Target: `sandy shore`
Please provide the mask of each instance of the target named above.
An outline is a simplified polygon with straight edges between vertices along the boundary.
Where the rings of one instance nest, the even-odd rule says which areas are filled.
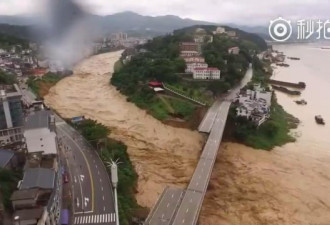
[[[285,148],[278,148],[271,152],[259,151],[235,143],[224,143],[219,152],[209,188],[202,209],[200,220],[201,225],[235,224],[254,225],[268,224],[273,225],[305,225],[309,224],[326,225],[330,224],[330,197],[329,193],[330,181],[330,158],[329,151],[318,151],[316,155],[309,149],[304,149],[301,145],[293,144],[286,145]],[[183,129],[175,128],[164,125],[130,103],[113,87],[109,85],[109,81],[114,63],[120,57],[120,52],[116,52],[95,56],[84,61],[75,68],[75,74],[59,82],[46,97],[46,102],[58,111],[62,116],[68,117],[83,115],[95,119],[111,128],[112,132],[111,136],[122,141],[128,145],[128,152],[139,175],[137,199],[140,205],[150,207],[155,203],[157,198],[166,185],[170,185],[183,187],[188,183],[195,167],[203,142],[203,137],[198,133]]]
[[[166,185],[172,185],[182,187],[186,186],[190,179],[198,159],[199,152],[203,143],[203,137],[196,132],[184,129],[167,126],[163,124],[135,106],[134,104],[127,102],[125,97],[120,94],[109,82],[114,63],[120,58],[121,51],[112,53],[108,53],[92,57],[81,62],[74,70],[74,75],[61,80],[50,92],[45,98],[46,103],[56,110],[64,117],[71,117],[80,115],[84,115],[89,118],[96,120],[107,126],[111,129],[111,137],[124,142],[128,147],[128,152],[139,176],[138,182],[137,195],[137,200],[140,205],[149,207],[154,204]]]

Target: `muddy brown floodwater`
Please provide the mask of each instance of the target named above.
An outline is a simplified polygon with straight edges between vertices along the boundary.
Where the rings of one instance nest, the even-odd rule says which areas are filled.
[[[301,122],[297,130],[292,130],[292,134],[297,137],[297,141],[274,149],[270,152],[256,150],[234,143],[224,143],[220,149],[206,198],[201,213],[201,225],[234,224],[250,225],[254,224],[305,225],[326,225],[330,224],[330,102],[327,98],[330,87],[329,65],[330,50],[321,49],[319,45],[286,45],[274,47],[288,56],[302,58],[298,61],[286,60],[290,67],[286,68],[281,67],[276,69],[273,79],[294,82],[304,81],[307,86],[300,97],[291,97],[280,92],[276,92],[279,103],[290,113],[299,118]],[[326,127],[315,124],[314,116],[320,113],[326,121]],[[305,106],[297,105],[294,101],[303,98],[309,103]]]
[[[136,199],[140,205],[150,207],[154,204],[166,185],[172,185],[180,187],[184,187],[189,181],[195,166],[205,138],[197,132],[192,131],[185,129],[168,126],[163,124],[149,115],[143,110],[137,108],[134,104],[127,102],[125,97],[118,92],[115,87],[109,84],[110,79],[114,64],[121,57],[121,51],[94,56],[81,62],[74,70],[74,75],[66,78],[56,84],[45,98],[46,103],[56,110],[61,116],[69,118],[75,116],[82,115],[95,120],[107,126],[111,129],[111,137],[124,142],[128,147],[128,153],[139,176]]]
[[[288,56],[302,57],[301,61],[289,62],[291,66],[286,70],[281,68],[276,76],[282,79],[294,76],[297,81],[303,81],[302,76],[306,78],[307,88],[304,93],[308,102],[307,106],[297,106],[288,96],[277,93],[280,104],[291,113],[298,117],[303,122],[293,133],[297,138],[297,142],[276,148],[271,152],[256,150],[234,143],[225,143],[221,145],[208,190],[202,209],[200,219],[200,225],[224,225],[228,224],[259,225],[267,224],[326,225],[330,224],[330,134],[329,126],[322,127],[315,125],[313,117],[315,113],[320,114],[330,123],[330,112],[329,101],[323,101],[323,107],[317,104],[312,104],[314,98],[318,98],[321,90],[315,86],[320,84],[322,88],[330,88],[329,76],[314,79],[314,74],[310,70],[317,69],[316,65],[324,67],[323,72],[330,71],[328,63],[321,64],[317,61],[317,57],[330,57],[329,52],[317,51],[313,53],[315,60],[311,62],[309,55],[305,60],[304,56],[312,53],[300,46],[286,47],[282,50],[288,51]],[[196,132],[184,129],[170,127],[159,122],[134,105],[128,102],[109,82],[114,63],[120,56],[121,52],[114,52],[91,57],[80,63],[75,69],[74,75],[64,79],[51,89],[45,100],[64,117],[83,115],[96,120],[111,128],[112,132],[111,136],[128,144],[128,152],[139,175],[137,199],[138,203],[151,208],[166,185],[184,187],[188,184],[198,159],[205,138]],[[294,69],[305,71],[305,75],[297,74]],[[313,68],[307,70],[300,67]],[[317,80],[317,84],[311,82]]]

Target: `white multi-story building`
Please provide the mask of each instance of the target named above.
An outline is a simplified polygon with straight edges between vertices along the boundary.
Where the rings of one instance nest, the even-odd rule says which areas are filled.
[[[240,48],[238,47],[232,47],[228,49],[228,53],[231,54],[238,55],[240,51]]]
[[[181,51],[180,56],[184,58],[185,57],[194,57],[199,56],[199,52],[195,51]]]
[[[225,28],[223,27],[217,27],[215,31],[213,31],[213,34],[222,34],[226,32]]]
[[[269,118],[270,107],[271,105],[272,92],[268,92],[258,86],[255,86],[254,90],[247,90],[239,95],[237,100],[238,100],[239,105],[236,109],[236,115],[238,116],[245,117],[255,122],[257,126],[259,126]]]
[[[220,79],[220,71],[219,69],[210,67],[211,68],[195,68],[193,72],[193,78],[196,79],[205,79],[216,80]]]
[[[193,56],[191,57],[184,57],[185,62],[188,63],[204,63],[205,61],[206,60],[202,57],[197,56]]]
[[[192,63],[188,63],[186,64],[186,68],[185,72],[188,73],[193,73],[195,68],[207,68],[208,66],[208,64],[204,62],[196,62]]]
[[[226,32],[229,37],[236,37],[236,32],[234,31],[228,31]]]

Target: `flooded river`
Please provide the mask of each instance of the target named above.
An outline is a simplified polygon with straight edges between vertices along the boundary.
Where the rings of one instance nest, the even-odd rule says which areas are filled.
[[[297,82],[302,81],[308,84],[301,97],[308,102],[308,106],[300,106],[293,102],[296,98],[289,97],[285,94],[277,93],[279,102],[287,111],[300,119],[301,123],[293,133],[297,138],[297,142],[278,147],[269,152],[252,149],[236,143],[222,143],[202,209],[200,219],[201,225],[310,225],[330,225],[330,103],[327,92],[330,88],[330,50],[322,50],[313,46],[289,46],[277,46],[277,48],[288,56],[301,57],[300,61],[288,61],[290,68],[279,68],[276,73],[274,79]],[[184,187],[188,184],[194,170],[205,138],[196,132],[164,125],[130,103],[109,83],[114,62],[120,57],[120,51],[91,57],[76,67],[74,75],[59,82],[44,99],[63,116],[68,117],[83,115],[95,119],[111,128],[112,132],[111,136],[128,144],[128,152],[139,175],[136,200],[143,206],[152,207],[166,185]],[[315,124],[314,118],[315,114],[321,114],[327,123],[324,127]]]
[[[292,131],[293,135],[297,137],[297,141],[275,149],[270,152],[256,150],[234,143],[224,143],[220,149],[208,192],[202,210],[201,225],[234,224],[242,224],[247,225],[258,224],[273,224],[326,225],[330,224],[330,103],[328,90],[330,89],[330,50],[321,49],[319,45],[284,45],[274,47],[289,57],[300,57],[302,60],[296,61],[287,59],[288,68],[280,67],[275,71],[273,79],[294,82],[304,81],[307,86],[300,97],[292,97],[276,91],[278,102],[290,113],[297,117],[301,122],[298,128]],[[323,115],[327,126],[320,126],[315,123],[314,116],[319,114]],[[294,101],[303,98],[309,103],[305,106],[297,105]]]

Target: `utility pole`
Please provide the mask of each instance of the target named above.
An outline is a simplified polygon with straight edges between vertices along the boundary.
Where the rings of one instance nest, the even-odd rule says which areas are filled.
[[[116,219],[116,225],[119,225],[119,221],[118,204],[117,192],[118,176],[118,169],[117,162],[113,161],[112,162],[108,164],[111,166],[111,178],[112,184],[114,188],[115,207]]]

